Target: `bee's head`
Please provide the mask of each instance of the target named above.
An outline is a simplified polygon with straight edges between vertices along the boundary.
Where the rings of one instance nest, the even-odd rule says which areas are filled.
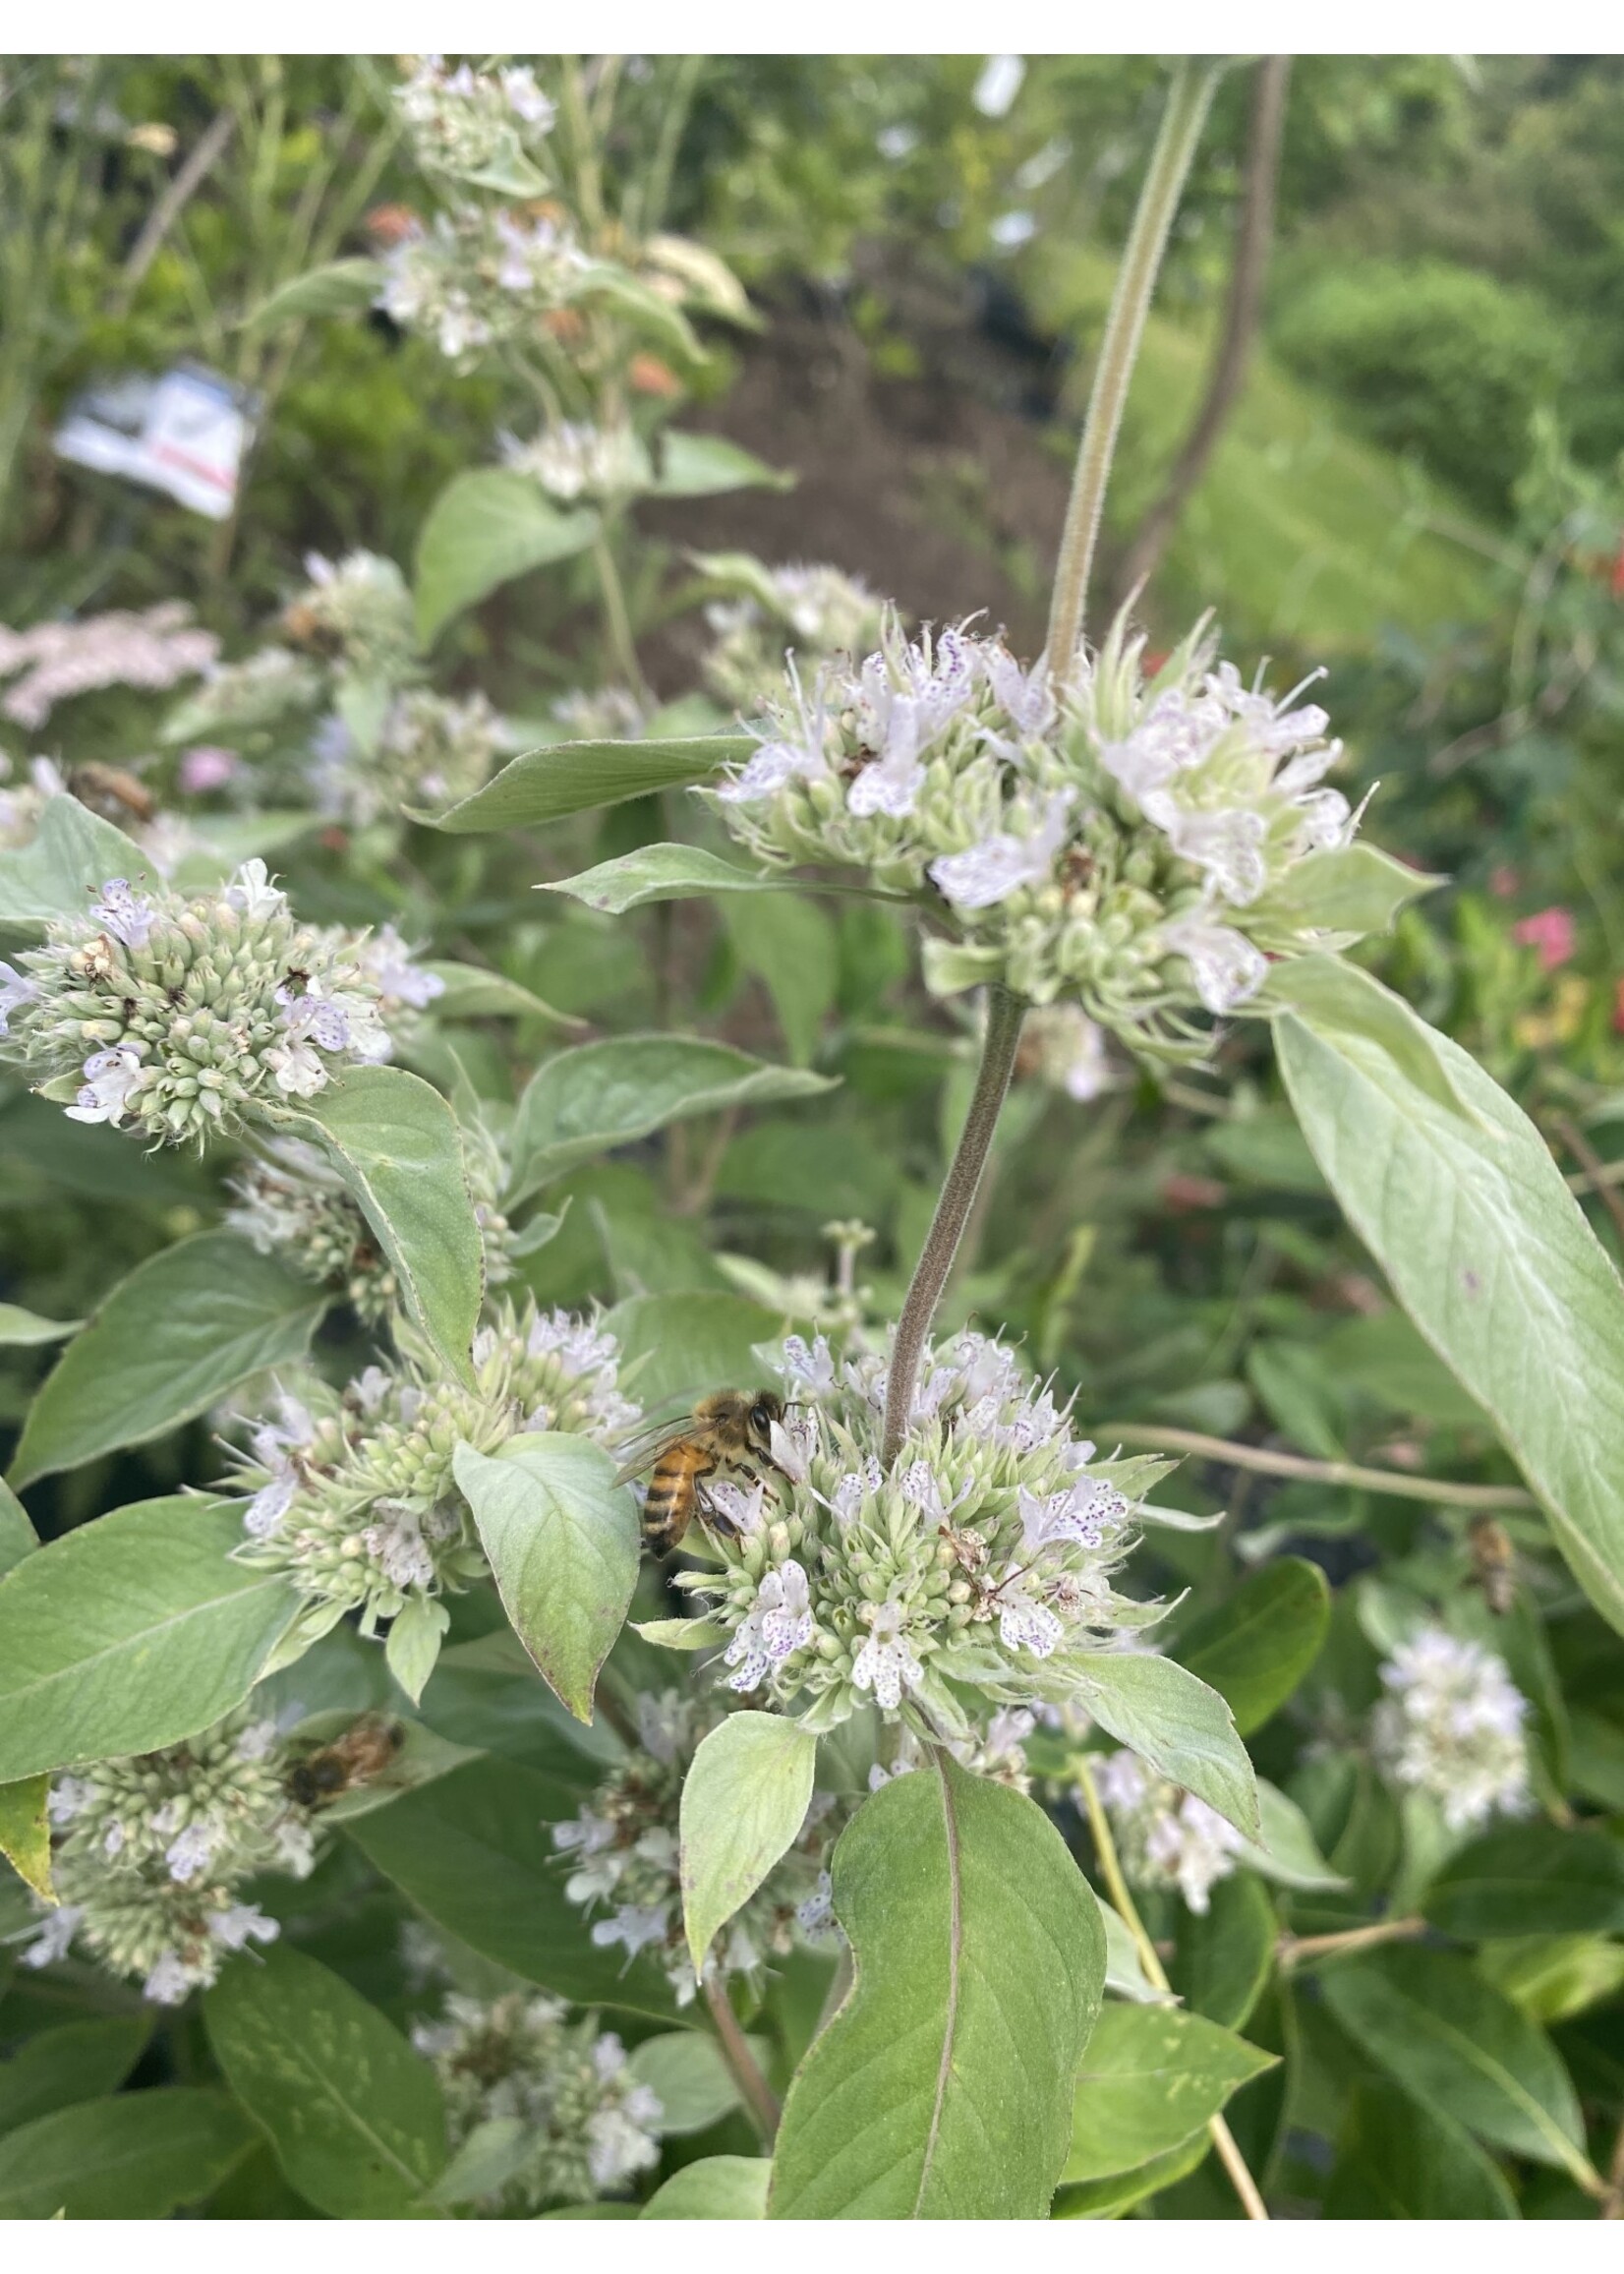
[[[782,1420],[784,1409],[783,1399],[775,1392],[763,1390],[757,1393],[750,1406],[748,1420],[751,1432],[764,1443],[769,1439],[773,1426]]]

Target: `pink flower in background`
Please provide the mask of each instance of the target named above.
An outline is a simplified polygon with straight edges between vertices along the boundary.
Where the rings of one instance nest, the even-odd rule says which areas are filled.
[[[1576,934],[1573,917],[1565,907],[1552,906],[1519,920],[1512,928],[1512,937],[1520,944],[1534,947],[1538,953],[1541,968],[1547,972],[1557,969],[1571,960],[1575,950]]]
[[[1489,878],[1489,888],[1496,898],[1513,900],[1520,890],[1520,880],[1516,869],[1504,863],[1495,867]]]
[[[241,773],[243,764],[235,751],[222,747],[204,745],[195,747],[185,752],[179,764],[178,779],[181,789],[188,794],[204,793],[221,787]]]

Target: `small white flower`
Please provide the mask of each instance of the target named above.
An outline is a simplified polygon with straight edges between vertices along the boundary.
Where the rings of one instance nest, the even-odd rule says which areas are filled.
[[[145,1069],[135,1046],[123,1043],[115,1048],[96,1052],[85,1061],[83,1070],[87,1079],[79,1091],[74,1105],[65,1109],[67,1117],[83,1123],[120,1125],[134,1092],[141,1084]]]
[[[957,906],[973,910],[997,904],[1024,886],[1046,882],[1066,836],[1066,817],[1073,798],[1070,791],[1057,791],[1048,798],[1039,826],[1025,836],[1001,831],[960,852],[942,856],[929,864],[928,873],[945,898]]]
[[[182,1959],[173,1953],[164,1953],[150,1969],[143,1985],[144,1996],[150,2002],[165,2006],[178,2006],[184,2002],[198,1978]]]
[[[816,1944],[839,1937],[840,1930],[833,1908],[831,1876],[828,1871],[821,1871],[815,1892],[796,1907],[796,1920],[801,1933],[809,1942]]]
[[[770,1453],[775,1466],[793,1483],[799,1485],[807,1481],[812,1460],[820,1449],[820,1435],[815,1412],[799,1412],[771,1424],[769,1434]]]
[[[266,1916],[256,1904],[238,1904],[210,1917],[207,1931],[228,1951],[241,1951],[252,1941],[266,1945],[277,1939],[280,1932],[279,1922]]]
[[[1198,998],[1209,1011],[1222,1017],[1258,992],[1267,974],[1267,959],[1248,939],[1236,930],[1211,921],[1206,912],[1196,910],[1163,927],[1162,936],[1166,949],[1188,960]]]
[[[1263,815],[1245,808],[1192,812],[1178,808],[1171,800],[1154,793],[1143,801],[1146,816],[1165,829],[1175,851],[1203,871],[1221,900],[1238,906],[1249,905],[1263,893],[1269,878],[1263,847],[1267,831]],[[1347,803],[1338,798],[1345,816]]]
[[[424,1536],[424,1524],[417,1512],[399,1503],[380,1501],[377,1504],[377,1520],[364,1529],[361,1536],[370,1555],[393,1587],[403,1590],[413,1587],[426,1588],[433,1586],[436,1574],[434,1559]]]
[[[748,1537],[760,1528],[766,1487],[760,1481],[747,1489],[729,1479],[707,1483],[703,1488],[705,1498],[728,1533],[737,1537]]]
[[[34,1940],[20,1953],[21,1963],[36,1969],[58,1961],[67,1955],[85,1914],[84,1906],[62,1905],[40,1922]]]
[[[124,878],[110,880],[103,889],[101,899],[90,907],[89,914],[127,948],[138,950],[146,947],[157,913],[155,904],[144,896],[135,893]]]
[[[1000,1636],[1006,1648],[1013,1651],[1026,1649],[1039,1659],[1050,1657],[1064,1636],[1063,1622],[1054,1612],[1018,1588],[1008,1588],[998,1596]]]
[[[623,2109],[607,2108],[597,2111],[587,2122],[589,2171],[596,2187],[603,2190],[616,2186],[630,2176],[659,2162],[659,2143],[640,2128]]]
[[[885,1710],[895,1710],[899,1704],[902,1688],[918,1689],[924,1670],[902,1634],[907,1615],[901,1603],[892,1601],[873,1606],[870,1622],[871,1632],[854,1662],[851,1677],[854,1687],[872,1690],[877,1703]]]
[[[286,1094],[308,1097],[318,1094],[329,1080],[328,1071],[316,1051],[302,1041],[284,1045],[273,1045],[264,1052],[265,1063],[271,1068],[277,1087]]]
[[[94,1787],[83,1779],[69,1776],[59,1776],[52,1780],[47,1797],[47,1814],[53,1824],[68,1824],[84,1810],[93,1796]]]
[[[837,1384],[835,1364],[827,1338],[819,1333],[811,1346],[799,1334],[784,1337],[782,1370],[787,1382],[793,1385],[803,1398],[815,1399],[830,1394]]]
[[[261,1540],[270,1538],[277,1530],[298,1492],[300,1480],[291,1466],[283,1468],[250,1499],[244,1511],[244,1530],[253,1538]]]
[[[194,1823],[183,1830],[164,1852],[172,1880],[183,1884],[195,1878],[205,1869],[214,1851],[218,1838],[215,1829],[207,1824]]]
[[[597,1922],[592,1929],[592,1942],[600,1949],[620,1944],[632,1957],[645,1948],[666,1940],[670,1906],[663,1904],[642,1907],[623,1905],[609,1919]]]
[[[0,961],[0,1037],[8,1034],[10,1014],[34,998],[38,992],[36,983],[8,962]]]
[[[261,858],[253,858],[240,865],[223,895],[226,904],[249,918],[271,914],[283,904],[286,895],[270,882],[265,862]]]
[[[737,1668],[728,1685],[738,1692],[754,1689],[795,1651],[811,1641],[813,1630],[807,1575],[800,1565],[792,1560],[767,1571],[760,1582],[752,1607],[724,1652],[725,1662]]]

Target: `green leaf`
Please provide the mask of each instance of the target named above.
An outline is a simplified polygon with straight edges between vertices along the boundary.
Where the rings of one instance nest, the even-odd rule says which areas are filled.
[[[241,1506],[177,1495],[119,1509],[39,1547],[0,1581],[0,1782],[88,1762],[158,1750],[200,1730],[242,1703],[298,1609],[298,1601],[283,1578],[228,1560],[241,1539]]]
[[[1159,1773],[1211,1805],[1247,1837],[1256,1838],[1261,1832],[1255,1778],[1226,1701],[1215,1691],[1175,1662],[1148,1655],[1100,1654],[1074,1655],[1078,1697],[1096,1722]]]
[[[0,1850],[20,1877],[42,1900],[55,1903],[50,1875],[51,1850],[46,1806],[50,1779],[43,1774],[0,1785]]]
[[[616,1463],[602,1447],[578,1435],[539,1431],[511,1438],[493,1458],[460,1443],[452,1456],[456,1482],[470,1506],[510,1623],[549,1685],[579,1721],[591,1723],[597,1674],[623,1624],[637,1577],[641,1531],[630,1487],[615,1485]]]
[[[477,1760],[344,1827],[346,1837],[435,1923],[477,1953],[576,2004],[614,2006],[669,2021],[677,2012],[669,1982],[648,1954],[627,1962],[624,1949],[593,1946],[588,1913],[565,1898],[566,1868],[551,1837],[551,1826],[579,1813],[580,1789],[507,1760]]]
[[[1204,2128],[1178,2147],[1131,2170],[1100,2180],[1060,2187],[1050,2216],[1056,2220],[1116,2218],[1131,2207],[1189,2176],[1204,2160],[1211,2147],[1210,2135]]]
[[[655,844],[604,862],[573,877],[536,887],[540,890],[560,893],[601,911],[616,915],[648,904],[726,893],[762,893],[785,889],[785,878],[749,870],[700,847],[674,844]]]
[[[1223,1603],[1191,1622],[1174,1646],[1178,1661],[1227,1700],[1243,1737],[1263,1724],[1294,1692],[1318,1657],[1330,1620],[1330,1593],[1323,1571],[1302,1558],[1283,1556],[1249,1577]]]
[[[233,2091],[268,2136],[287,2182],[319,2209],[335,2218],[394,2218],[434,2215],[426,2195],[447,2160],[444,2113],[436,2074],[387,2019],[336,1974],[302,1953],[277,1943],[257,1963],[231,1962],[203,2000],[210,2046]]]
[[[211,2089],[168,2087],[86,2101],[29,2123],[0,2140],[0,2220],[160,2219],[206,2196],[254,2144],[253,2128],[224,2093]]]
[[[134,885],[154,880],[153,864],[129,838],[68,794],[56,794],[45,800],[33,841],[18,849],[0,851],[0,925],[42,930],[51,919],[84,915],[106,882],[121,876]]]
[[[151,2035],[152,2021],[150,2013],[69,2022],[43,2031],[0,2063],[0,2135],[66,2108],[114,2093],[135,2066]]]
[[[1169,1969],[1174,1989],[1184,1998],[1188,2010],[1229,2029],[1243,2029],[1260,1996],[1273,1962],[1277,1928],[1274,1907],[1255,1876],[1243,1870],[1217,1882],[1210,1891],[1207,1909],[1201,1914],[1180,1905],[1175,1955]]]
[[[1434,2106],[1389,2082],[1361,2080],[1354,2085],[1338,2142],[1338,2158],[1326,2190],[1322,2215],[1333,2220],[1453,2220],[1515,2219],[1521,2215],[1504,2177],[1462,2126]]]
[[[474,2125],[462,2140],[430,2192],[434,2203],[443,2206],[474,2202],[483,2196],[494,2196],[535,2153],[536,2135],[532,2126],[520,2117],[510,2116],[485,2120]]]
[[[804,1066],[814,1056],[824,1020],[835,1004],[839,974],[839,944],[834,923],[824,909],[800,894],[727,900],[720,912],[741,968],[762,980],[773,1002],[793,1063]]]
[[[1289,1016],[1276,1020],[1277,1049],[1294,1107],[1337,1198],[1421,1333],[1490,1417],[1542,1504],[1568,1563],[1602,1615],[1624,1632],[1624,1470],[1601,1453],[1624,1433],[1624,1287],[1534,1126],[1469,1056],[1367,979],[1362,983],[1383,1006],[1384,1030],[1331,1029]],[[1440,1071],[1437,1084],[1419,1085],[1411,1063],[1424,1051]],[[1444,1083],[1467,1102],[1465,1111],[1439,1100]],[[1409,1049],[1389,1048],[1393,1027],[1401,1027]]]
[[[385,1660],[391,1674],[414,1704],[419,1702],[437,1662],[441,1643],[449,1625],[449,1612],[443,1603],[417,1597],[408,1601],[390,1622],[385,1642]]]
[[[763,1378],[763,1367],[754,1354],[756,1346],[772,1340],[783,1329],[783,1315],[741,1297],[716,1291],[637,1296],[612,1307],[603,1322],[620,1345],[621,1372],[647,1409],[720,1388],[757,1386]]]
[[[1239,2087],[1274,2065],[1274,2059],[1198,2014],[1164,2007],[1108,2004],[1101,2013],[1076,2073],[1071,2142],[1062,2178],[1068,2183],[1098,2180],[1129,2171],[1174,2149],[1200,2132]]]
[[[812,2046],[789,2090],[777,2145],[770,2212],[773,2218],[1043,2218],[1067,2151],[1073,2078],[1099,2010],[1106,1956],[1097,1904],[1056,1830],[1036,1804],[1008,1788],[969,1776],[940,1754],[932,1770],[894,1780],[862,1804],[833,1852],[834,1907],[853,1947],[854,1990]]]
[[[649,795],[664,789],[710,782],[726,766],[743,764],[756,746],[749,735],[736,733],[635,741],[579,741],[549,745],[516,757],[485,786],[435,819],[433,826],[453,833],[507,832]]]
[[[1413,1013],[1407,1004],[1359,968],[1333,956],[1299,956],[1272,965],[1260,1005],[1276,1017],[1277,1047],[1281,1011],[1328,1042],[1357,1041],[1402,1070],[1415,1087],[1447,1112],[1473,1122],[1475,1114],[1457,1086],[1437,1045],[1441,1038]]]
[[[746,488],[787,490],[795,486],[795,475],[773,468],[750,452],[720,436],[692,434],[667,429],[664,437],[654,494],[663,496],[697,496],[719,495]]]
[[[578,1027],[585,1022],[552,1007],[530,990],[499,972],[451,962],[429,962],[418,966],[441,981],[442,991],[434,1004],[435,1016],[442,1020],[492,1017],[542,1018],[563,1026]]]
[[[1450,1856],[1427,1890],[1421,1904],[1426,1917],[1448,1934],[1467,1941],[1524,1936],[1624,1932],[1624,1847],[1602,1831],[1564,1830],[1544,1823],[1509,1824],[1486,1833]]]
[[[372,306],[381,287],[385,272],[382,262],[364,258],[349,258],[322,264],[276,287],[245,318],[245,327],[264,331],[297,320],[359,314]]]
[[[59,1340],[78,1331],[83,1321],[52,1321],[18,1306],[0,1302],[0,1346],[13,1347],[34,1346]]]
[[[583,551],[597,536],[601,521],[594,510],[562,511],[549,499],[536,481],[527,475],[498,469],[481,469],[458,475],[438,496],[422,526],[416,554],[416,603],[418,635],[426,647],[452,618],[505,582]]]
[[[664,2136],[677,2136],[707,2129],[738,2105],[738,2087],[716,2039],[693,2028],[649,2037],[633,2049],[628,2062],[629,2074],[654,2092],[662,2107],[660,2129]],[[766,2054],[766,2046],[757,2046],[758,2058]]]
[[[644,1640],[658,1647],[682,1651],[692,1651],[723,1646],[729,1638],[729,1629],[720,1621],[698,1617],[677,1617],[632,1623],[632,1629]]]
[[[512,1137],[514,1167],[508,1197],[518,1199],[594,1156],[641,1138],[672,1122],[712,1112],[797,1099],[825,1091],[833,1082],[807,1071],[769,1064],[725,1044],[682,1036],[645,1035],[595,1041],[555,1055],[541,1067],[519,1099]]]
[[[768,2187],[775,2167],[766,2159],[727,2155],[702,2159],[684,2167],[658,2189],[638,2215],[643,2219],[763,2219],[767,2214]]]
[[[0,1577],[9,1571],[40,1544],[24,1507],[8,1485],[0,1480]]]
[[[197,1233],[149,1257],[114,1287],[64,1352],[32,1402],[11,1473],[16,1486],[82,1464],[115,1448],[150,1441],[215,1406],[249,1376],[303,1359],[327,1298],[229,1232]]]
[[[1258,1778],[1257,1787],[1261,1827],[1260,1838],[1241,1850],[1245,1863],[1280,1886],[1303,1891],[1322,1891],[1346,1888],[1350,1880],[1332,1868],[1320,1852],[1304,1810],[1266,1779]]]
[[[1319,1975],[1321,1993],[1335,2019],[1373,2061],[1423,2103],[1450,2116],[1486,2143],[1565,2170],[1583,2183],[1596,2178],[1584,2153],[1585,2133],[1573,2083],[1551,2041],[1463,1957],[1446,1952],[1394,1947],[1332,1964]]]
[[[1139,2003],[1170,2003],[1172,1994],[1159,1988],[1146,1974],[1139,1946],[1126,1922],[1110,1903],[1096,1897],[1105,1934],[1106,1952],[1105,1987],[1108,1992]]]
[[[456,1122],[449,1106],[427,1082],[397,1067],[365,1066],[336,1073],[317,1096],[294,1109],[278,1109],[277,1118],[325,1150],[382,1246],[410,1312],[460,1377],[469,1375],[470,1349],[483,1296],[483,1250]]]
[[[816,1736],[782,1716],[746,1710],[730,1715],[702,1739],[687,1774],[680,1800],[680,1864],[685,1931],[696,1973],[701,1973],[714,1935],[753,1895],[800,1833],[811,1798],[817,1748]]]
[[[1446,882],[1441,876],[1420,873],[1368,843],[1358,842],[1342,848],[1314,850],[1293,864],[1282,879],[1250,907],[1247,926],[1269,945],[1290,946],[1305,932],[1320,931],[1361,937],[1389,930],[1403,907]]]

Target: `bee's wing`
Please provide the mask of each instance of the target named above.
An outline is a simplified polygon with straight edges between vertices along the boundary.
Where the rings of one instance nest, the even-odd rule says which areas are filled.
[[[613,1448],[622,1464],[613,1482],[617,1487],[647,1474],[667,1450],[689,1434],[694,1422],[692,1414],[685,1414],[660,1422],[646,1424],[618,1441]]]

